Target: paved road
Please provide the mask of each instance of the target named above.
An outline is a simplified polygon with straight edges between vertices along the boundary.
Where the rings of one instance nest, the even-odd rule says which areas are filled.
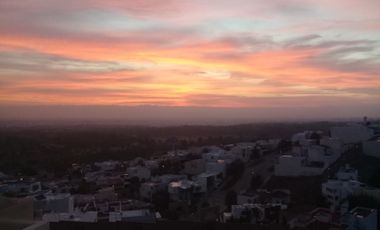
[[[245,170],[240,178],[234,185],[231,189],[223,190],[219,189],[213,192],[209,196],[209,202],[211,206],[219,206],[221,210],[225,209],[224,201],[227,191],[232,189],[238,193],[248,189],[250,185],[251,175],[252,177],[252,172],[256,173],[262,176],[264,182],[263,185],[269,180],[273,173],[273,172],[268,169],[273,165],[277,155],[274,153],[269,153],[262,158],[259,163],[249,162],[246,165]]]

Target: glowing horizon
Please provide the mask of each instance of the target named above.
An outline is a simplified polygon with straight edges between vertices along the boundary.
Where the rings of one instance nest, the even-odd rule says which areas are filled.
[[[353,113],[358,104],[380,108],[380,0],[356,1],[352,0],[308,1],[286,0],[272,1],[230,0],[179,0],[165,1],[153,0],[119,1],[82,0],[78,1],[40,0],[12,1],[2,0],[0,6],[0,106],[48,105],[91,105],[106,106],[110,105],[139,106],[152,105],[156,106],[254,108],[300,107],[311,108],[330,106],[352,107]]]

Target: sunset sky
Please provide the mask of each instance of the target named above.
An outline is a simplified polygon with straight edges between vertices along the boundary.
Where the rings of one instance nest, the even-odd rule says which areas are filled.
[[[294,107],[303,114],[311,111],[321,117],[358,116],[365,115],[380,116],[380,0],[317,0],[313,1],[279,0],[268,1],[244,0],[74,0],[0,0],[0,108],[10,116],[13,107],[33,109],[61,106],[65,108],[83,106],[141,106],[195,108],[230,108],[236,111],[257,111],[265,118],[265,111],[283,111],[290,114]],[[324,114],[329,107],[330,114]]]

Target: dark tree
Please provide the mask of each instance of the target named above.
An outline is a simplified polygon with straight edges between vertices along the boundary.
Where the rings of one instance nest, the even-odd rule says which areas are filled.
[[[230,208],[231,205],[236,205],[237,203],[237,193],[233,190],[231,190],[227,192],[225,198],[225,205]]]
[[[160,192],[153,194],[152,198],[152,202],[159,212],[160,211],[167,210],[169,206],[169,193],[167,192]]]
[[[250,183],[251,189],[255,190],[256,189],[257,189],[262,185],[263,181],[262,176],[256,173],[253,175],[252,175]]]
[[[373,173],[369,178],[368,184],[371,186],[375,187],[380,188],[380,168],[376,170],[377,171]]]

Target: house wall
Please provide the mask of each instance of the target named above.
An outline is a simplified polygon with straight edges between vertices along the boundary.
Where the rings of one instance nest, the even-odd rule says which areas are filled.
[[[322,145],[330,147],[334,153],[334,154],[341,155],[341,154],[343,151],[343,144],[341,140],[336,138],[324,137],[320,140],[320,145]]]
[[[142,183],[140,187],[140,194],[141,198],[147,199],[150,200],[152,199],[152,195],[157,192],[159,191],[159,186],[155,184],[151,183]]]
[[[333,127],[330,130],[332,139],[333,138],[337,138],[342,140],[344,144],[354,143],[358,143],[362,141],[365,141],[369,139],[373,136],[373,130],[367,128],[367,127],[359,125],[354,125],[356,126]]]
[[[189,161],[188,161],[184,163],[184,168],[183,172],[184,174],[195,175],[199,174],[205,171],[206,169],[206,163],[204,159],[197,159]]]
[[[137,177],[141,180],[144,179],[146,180],[150,178],[151,177],[151,173],[149,169],[144,167],[132,167],[127,169],[127,174],[128,172],[129,177]]]
[[[250,196],[250,195],[239,194],[237,197],[237,203],[238,205],[247,204],[251,204],[255,202],[256,197],[254,195]]]
[[[380,141],[376,140],[374,141],[364,141],[363,144],[363,153],[366,155],[375,157],[380,158]]]
[[[224,177],[225,175],[226,168],[226,164],[223,160],[223,162],[219,162],[220,161],[216,162],[208,162],[206,165],[206,170],[207,172],[218,173],[216,174],[221,173],[222,173]]]

